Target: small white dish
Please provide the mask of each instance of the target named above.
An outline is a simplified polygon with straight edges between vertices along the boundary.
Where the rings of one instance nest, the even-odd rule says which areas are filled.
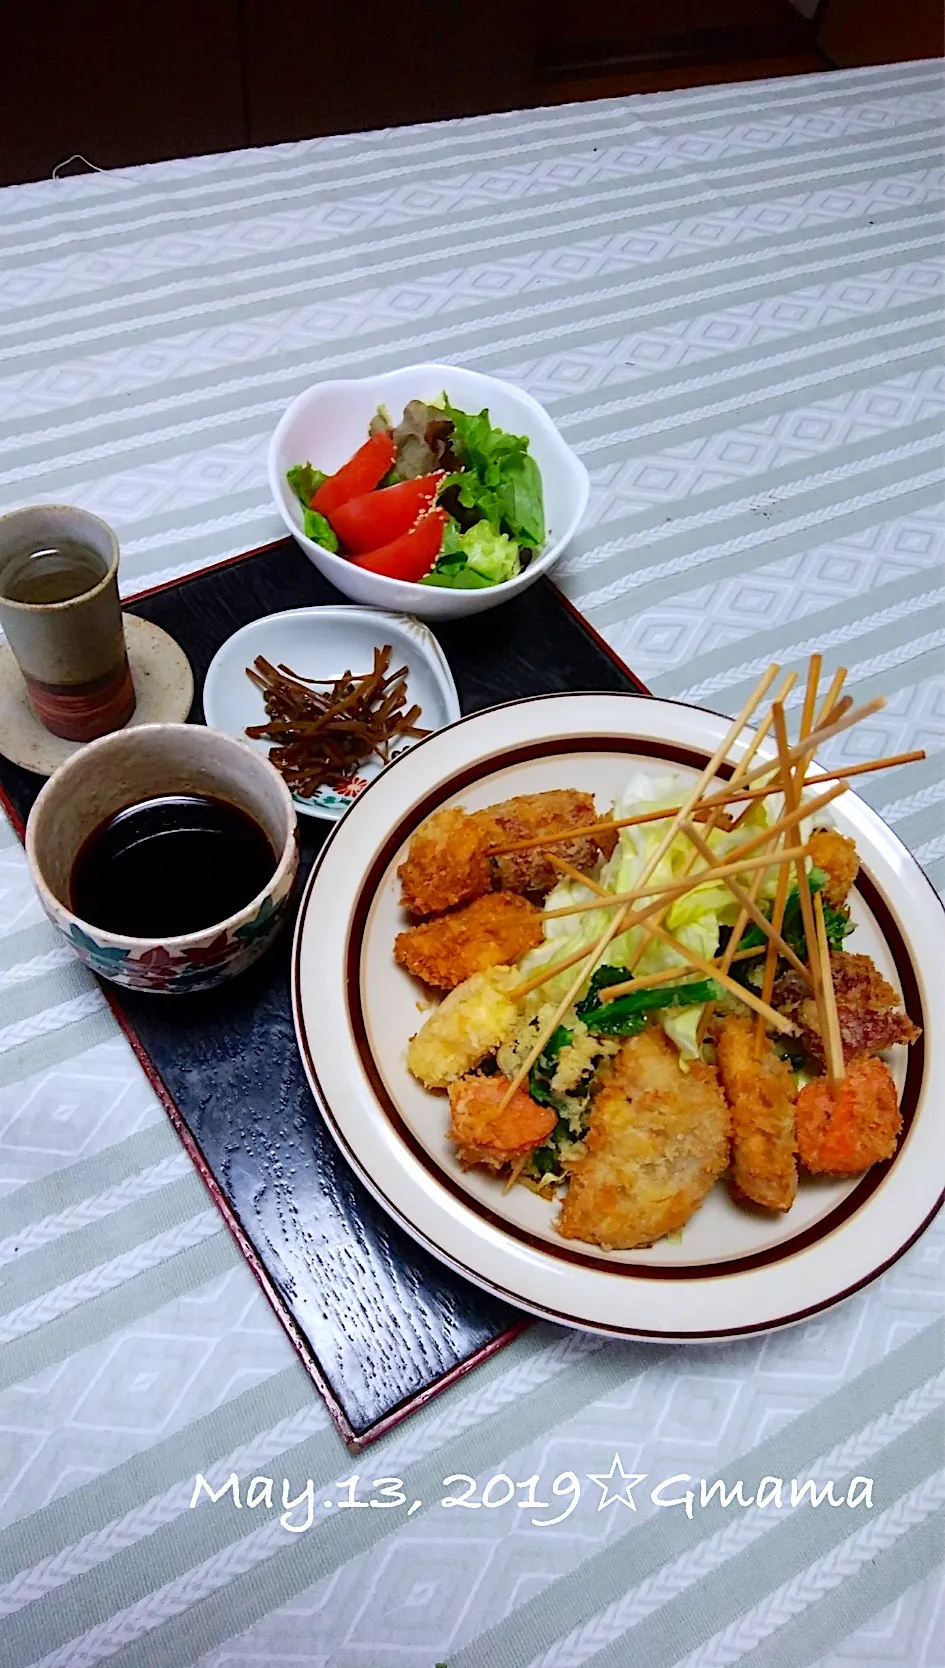
[[[254,620],[228,638],[213,657],[202,689],[206,724],[246,741],[246,728],[267,721],[262,693],[245,674],[260,654],[274,665],[284,664],[303,677],[334,679],[347,670],[357,675],[370,671],[375,647],[392,644],[391,670],[407,666],[407,703],[421,706],[421,726],[433,732],[460,718],[459,700],[449,665],[437,640],[424,624],[412,617],[356,607],[315,606],[281,612]],[[373,758],[360,767],[357,775],[337,789],[326,787],[311,799],[293,795],[298,812],[335,822],[384,766]],[[253,739],[250,744],[268,756],[269,742]],[[404,739],[395,746],[398,754],[415,743]]]
[[[400,610],[428,619],[462,617],[495,607],[530,586],[556,562],[575,533],[586,511],[590,484],[586,468],[566,442],[549,414],[531,395],[509,382],[461,367],[436,364],[413,365],[378,376],[320,382],[298,396],[283,415],[270,442],[268,464],[271,489],[278,510],[288,530],[319,571],[343,594],[370,606]],[[308,461],[330,472],[339,468],[368,437],[368,426],[380,403],[386,405],[396,422],[411,399],[433,400],[445,391],[457,408],[473,413],[487,407],[492,422],[505,430],[526,435],[542,477],[547,535],[543,549],[517,577],[482,590],[450,590],[392,579],[366,570],[316,544],[302,532],[302,509],[285,476],[291,466]]]

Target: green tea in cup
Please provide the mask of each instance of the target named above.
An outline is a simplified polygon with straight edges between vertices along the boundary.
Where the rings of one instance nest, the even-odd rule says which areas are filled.
[[[22,604],[43,605],[65,602],[81,596],[94,588],[104,579],[108,571],[108,564],[97,552],[88,546],[63,537],[54,543],[35,548],[32,540],[20,551],[15,551],[7,558],[0,571],[0,594],[8,600]]]
[[[89,512],[69,506],[42,505],[0,515],[0,625],[22,673],[29,702],[37,718],[52,734],[81,743],[122,727],[134,713],[136,697],[127,658],[117,580],[119,557],[118,541],[112,529]]]

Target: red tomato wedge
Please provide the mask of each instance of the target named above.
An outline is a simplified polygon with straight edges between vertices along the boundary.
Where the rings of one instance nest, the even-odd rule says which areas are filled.
[[[404,581],[417,582],[427,573],[438,555],[442,544],[444,529],[450,517],[444,509],[432,508],[425,513],[409,531],[376,550],[352,557],[354,564],[369,571]]]
[[[444,475],[440,472],[408,480],[351,498],[336,508],[331,515],[332,526],[346,549],[356,555],[372,552],[408,532],[421,514],[433,504],[438,484]]]
[[[393,466],[395,446],[391,431],[383,430],[371,436],[339,470],[325,481],[312,498],[310,506],[330,519],[333,511],[353,497],[370,492]]]

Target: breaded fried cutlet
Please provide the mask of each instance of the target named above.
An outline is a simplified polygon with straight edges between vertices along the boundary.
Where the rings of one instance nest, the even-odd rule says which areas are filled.
[[[583,1240],[612,1250],[647,1246],[683,1226],[699,1207],[729,1162],[729,1112],[713,1067],[697,1060],[683,1073],[677,1050],[660,1027],[652,1026],[625,1041],[593,1103],[584,1159],[575,1165],[556,1227],[564,1237]]]
[[[516,797],[488,807],[474,815],[474,820],[489,832],[490,844],[500,845],[586,825],[600,820],[592,794],[564,789]],[[544,895],[559,881],[560,875],[543,850],[533,849],[491,858],[493,885],[503,890]],[[556,854],[584,872],[592,868],[602,853],[608,857],[613,850],[618,835],[612,830],[559,842],[552,848]]]
[[[512,967],[495,967],[475,974],[451,991],[429,1017],[408,1045],[407,1064],[411,1073],[428,1089],[444,1088],[467,1073],[504,1042],[518,1022],[520,1010],[509,994],[521,980],[520,974]]]
[[[724,1022],[717,1040],[718,1072],[732,1113],[731,1187],[734,1195],[774,1211],[789,1211],[797,1193],[795,1121],[796,1089],[789,1064],[779,1056],[766,1034],[756,1042],[754,1020],[743,1016],[729,1016]]]
[[[807,845],[814,866],[824,871],[827,879],[823,894],[825,902],[836,908],[842,907],[856,880],[859,868],[859,859],[854,841],[831,828],[814,829]]]
[[[902,1010],[900,998],[866,954],[841,951],[830,953],[830,966],[844,1055],[848,1061],[860,1056],[877,1054],[896,1044],[912,1044],[922,1032]],[[808,984],[791,970],[776,981],[772,999],[776,1008],[800,1025],[802,1045],[813,1058],[823,1062],[826,1055],[819,1029],[816,1005]]]
[[[403,905],[410,913],[420,916],[433,915],[467,902],[487,892],[492,884],[490,866],[486,855],[490,832],[461,808],[444,808],[434,813],[422,823],[411,838],[406,857],[397,870],[401,884]]]
[[[902,1127],[896,1085],[884,1060],[863,1056],[850,1062],[843,1080],[833,1085],[825,1076],[810,1080],[799,1093],[796,1110],[799,1158],[809,1172],[821,1174],[856,1174],[893,1156]]]
[[[395,960],[407,971],[433,987],[450,990],[473,974],[501,964],[512,964],[543,941],[541,912],[522,895],[500,892],[483,895],[461,909],[424,922],[397,935],[394,945]]]
[[[457,1155],[464,1169],[478,1164],[496,1171],[525,1157],[550,1134],[557,1121],[557,1113],[538,1104],[521,1088],[516,1090],[505,1107],[499,1110],[503,1098],[509,1088],[509,1080],[500,1073],[489,1076],[467,1076],[449,1086],[451,1117],[449,1137],[457,1149]]]
[[[488,848],[594,822],[599,817],[592,795],[566,789],[516,797],[471,814],[458,807],[445,808],[430,815],[413,834],[404,860],[398,869],[404,907],[414,916],[429,917],[471,901],[491,889],[520,893],[546,894],[561,877],[542,849],[492,857]],[[585,872],[592,868],[602,853],[608,857],[616,844],[615,830],[558,842],[554,852]]]

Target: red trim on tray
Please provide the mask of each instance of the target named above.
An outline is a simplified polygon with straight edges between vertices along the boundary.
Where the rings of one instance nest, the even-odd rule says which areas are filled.
[[[10,800],[1,782],[0,783],[0,803],[21,843],[25,843],[25,825]]]

